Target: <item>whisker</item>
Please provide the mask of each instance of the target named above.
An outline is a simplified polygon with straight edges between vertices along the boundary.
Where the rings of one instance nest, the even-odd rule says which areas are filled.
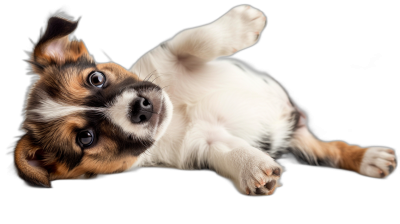
[[[151,152],[148,150],[147,149],[144,153],[148,156],[152,156]]]
[[[150,148],[150,146],[141,141],[140,137],[139,139],[138,137],[139,142],[147,148]],[[147,150],[146,149],[146,151],[147,151]]]
[[[102,51],[109,60],[112,61],[111,57],[109,57],[109,55],[104,51]]]
[[[140,79],[141,71],[142,63],[140,63],[139,66],[139,81]]]
[[[170,87],[170,85],[168,85],[161,88],[161,90],[162,90],[167,87]]]
[[[151,77],[153,74],[154,76],[154,72],[158,69],[156,69],[150,73],[145,79],[144,81],[148,81]],[[150,76],[149,77],[149,75],[150,75]],[[148,78],[147,79],[147,77],[148,77]]]
[[[158,78],[162,76],[160,75],[156,77],[156,78],[151,81],[151,83],[155,83],[153,82]]]

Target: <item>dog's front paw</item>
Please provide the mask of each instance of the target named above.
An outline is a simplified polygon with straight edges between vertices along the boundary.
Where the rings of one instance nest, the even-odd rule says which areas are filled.
[[[224,54],[227,55],[232,54],[238,51],[248,47],[256,43],[260,34],[264,28],[266,24],[266,18],[264,14],[260,11],[248,5],[242,5],[236,7],[232,9],[217,21],[218,26],[220,31],[225,33],[224,43],[227,44]]]
[[[242,155],[241,160],[239,174],[238,178],[239,178],[238,182],[240,190],[244,193],[252,195],[271,195],[274,191],[278,185],[278,180],[282,172],[281,167],[267,154],[263,152],[259,151],[259,152]]]
[[[368,176],[381,178],[388,175],[396,168],[397,164],[396,158],[394,150],[388,148],[382,147],[372,147],[367,149],[362,160],[360,168],[360,173]]]

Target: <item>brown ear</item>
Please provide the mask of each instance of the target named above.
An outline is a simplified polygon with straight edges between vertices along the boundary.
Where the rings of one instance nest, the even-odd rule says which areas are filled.
[[[14,156],[14,160],[20,177],[29,183],[33,185],[47,187],[51,187],[49,175],[48,171],[41,166],[37,159],[37,154],[40,150],[40,148],[36,146],[32,143],[32,140],[27,133],[19,140],[15,149]]]
[[[44,69],[47,65],[56,64],[60,65],[66,62],[76,61],[80,57],[85,54],[89,55],[85,46],[82,41],[70,41],[68,35],[72,33],[77,27],[79,21],[73,22],[63,18],[57,17],[52,17],[48,20],[48,24],[44,34],[36,45],[34,49],[31,62],[35,71],[39,73]]]

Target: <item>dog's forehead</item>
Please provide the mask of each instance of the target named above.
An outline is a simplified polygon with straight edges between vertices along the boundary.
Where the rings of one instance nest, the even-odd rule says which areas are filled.
[[[86,97],[90,94],[90,90],[87,88],[86,81],[87,77],[92,71],[96,70],[96,64],[84,64],[84,66],[78,66],[81,63],[76,63],[77,66],[68,65],[69,66],[54,66],[47,68],[40,78],[38,82],[31,94],[35,95],[37,91],[38,92],[44,92],[51,98],[58,101],[63,101],[64,103],[76,105],[82,103],[82,99]]]
[[[118,84],[129,78],[137,80],[139,79],[137,75],[127,70],[118,64],[112,63],[97,64],[91,63],[86,60],[81,60],[77,62],[64,65],[60,67],[53,67],[49,68],[41,79],[37,87],[45,91],[49,96],[58,101],[62,101],[68,104],[73,105],[82,104],[85,98],[91,95],[95,95],[99,91],[90,91],[94,89],[89,84],[88,78],[93,71],[101,71],[106,77],[107,83],[112,88]]]
[[[89,98],[101,94],[99,90],[90,85],[88,79],[90,75],[93,71],[101,71],[106,77],[107,82],[110,89],[118,88],[118,83],[124,82],[124,80],[131,79],[138,80],[138,76],[133,73],[114,63],[95,64],[91,61],[86,59],[82,59],[74,63],[68,63],[62,66],[54,66],[47,68],[35,85],[33,85],[27,105],[27,111],[34,110],[37,112],[45,113],[51,117],[57,117],[57,115],[84,109],[80,106],[87,104]]]
[[[121,66],[115,63],[104,63],[102,64],[97,64],[97,69],[102,72],[107,76],[107,79],[113,83],[118,82],[122,82],[124,79],[129,78],[133,78],[137,80],[139,80],[139,77],[135,74],[127,70]]]

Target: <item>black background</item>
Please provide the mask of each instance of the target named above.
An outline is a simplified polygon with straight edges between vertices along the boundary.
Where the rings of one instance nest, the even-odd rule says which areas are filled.
[[[398,13],[393,5],[378,3],[341,4],[335,3],[277,3],[246,1],[261,10],[268,16],[268,26],[264,31],[258,44],[235,55],[257,69],[266,71],[282,84],[292,97],[309,115],[310,129],[322,140],[340,140],[364,146],[381,145],[399,149],[398,86],[397,82],[399,59]],[[131,173],[106,177],[91,181],[65,181],[53,182],[54,190],[37,190],[26,188],[12,172],[10,155],[6,155],[3,165],[6,170],[3,185],[6,185],[8,194],[13,195],[12,206],[26,206],[21,200],[26,199],[39,208],[48,211],[53,209],[57,210],[59,205],[71,203],[84,209],[97,205],[99,214],[113,208],[117,210],[124,208],[136,215],[139,207],[158,213],[171,210],[170,216],[181,214],[183,210],[193,212],[193,220],[200,214],[220,213],[224,215],[224,208],[236,208],[235,212],[229,209],[229,214],[240,214],[257,217],[263,222],[268,220],[268,216],[279,210],[286,212],[288,217],[307,219],[321,213],[327,219],[349,215],[354,218],[365,216],[398,217],[398,213],[391,213],[392,209],[399,211],[399,170],[385,180],[370,179],[353,173],[286,162],[286,171],[282,178],[283,185],[272,197],[250,198],[239,195],[229,182],[210,172],[193,172],[157,169],[144,169]],[[97,62],[107,62],[104,51],[116,62],[128,68],[144,53],[183,29],[211,22],[240,2],[232,1],[222,4],[214,2],[159,3],[150,1],[125,3],[110,1],[106,3],[81,4],[77,2],[45,4],[37,3],[14,5],[2,20],[3,56],[2,75],[2,120],[6,122],[2,129],[2,148],[4,153],[11,151],[22,119],[21,112],[30,77],[26,75],[28,65],[22,60],[27,58],[25,50],[30,51],[32,46],[28,38],[37,41],[40,27],[44,27],[48,16],[61,9],[75,18],[82,16],[79,28],[74,34],[78,39],[82,39]]]

